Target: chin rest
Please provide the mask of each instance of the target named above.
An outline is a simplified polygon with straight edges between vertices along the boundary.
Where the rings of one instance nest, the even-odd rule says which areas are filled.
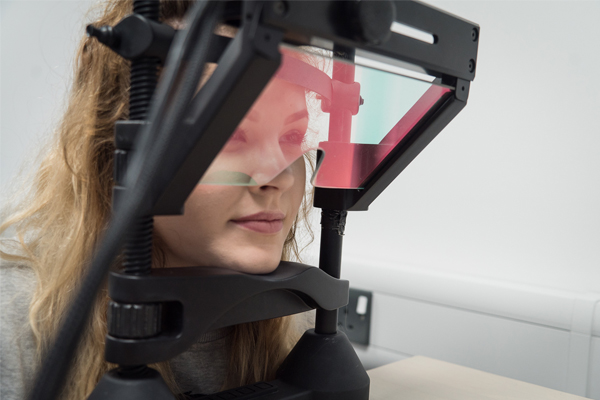
[[[209,267],[193,267],[153,269],[150,275],[135,275],[112,272],[109,278],[109,294],[112,300],[109,310],[109,334],[106,339],[106,358],[109,362],[128,365],[148,364],[167,360],[183,352],[201,335],[212,330],[237,324],[285,316],[315,309],[335,310],[348,304],[349,281],[335,279],[319,268],[292,262],[282,262],[273,273],[259,275],[252,275],[223,268]]]

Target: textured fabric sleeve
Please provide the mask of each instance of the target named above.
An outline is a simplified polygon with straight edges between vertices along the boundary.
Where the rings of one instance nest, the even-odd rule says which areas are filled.
[[[182,393],[204,394],[205,395],[212,394],[221,391],[229,366],[229,360],[232,336],[233,329],[229,328],[222,328],[217,330],[209,332],[200,337],[188,350],[170,360],[170,365],[179,387]]]
[[[25,399],[26,391],[31,384],[34,377],[35,365],[35,341],[28,321],[29,307],[35,286],[35,276],[32,270],[25,267],[2,265],[0,269],[0,399],[5,400]]]

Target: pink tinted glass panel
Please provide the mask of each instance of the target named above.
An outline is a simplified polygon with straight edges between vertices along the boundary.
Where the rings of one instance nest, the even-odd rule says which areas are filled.
[[[347,140],[332,140],[331,132],[335,132],[334,138],[346,137],[340,131],[348,131],[348,117],[343,115],[337,118],[331,117],[329,121],[329,136],[330,140],[319,143],[319,148],[324,151],[325,155],[313,183],[316,187],[333,188],[360,188],[366,179],[395,147],[399,144],[414,127],[426,114],[450,89],[443,87],[431,85],[409,110],[405,113],[379,143],[375,144],[367,143],[353,143]]]

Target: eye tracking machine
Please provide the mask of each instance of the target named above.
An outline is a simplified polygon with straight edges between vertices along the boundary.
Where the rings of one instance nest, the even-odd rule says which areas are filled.
[[[58,393],[96,293],[116,255],[124,248],[123,267],[109,273],[108,334],[106,338],[106,360],[120,366],[104,376],[89,399],[174,399],[159,373],[146,365],[168,360],[186,350],[201,334],[222,327],[316,310],[315,328],[306,332],[278,370],[277,379],[201,397],[205,399],[324,399],[365,400],[369,398],[369,378],[345,335],[337,330],[337,309],[347,304],[349,283],[340,279],[343,234],[348,211],[364,211],[392,181],[465,106],[476,68],[479,26],[417,1],[251,1],[197,2],[188,13],[186,30],[177,32],[159,21],[159,1],[135,0],[133,13],[114,27],[88,27],[88,33],[131,62],[130,120],[119,122],[115,129],[115,163],[114,214],[76,299],[30,393],[29,399],[53,399]],[[221,268],[197,267],[151,269],[153,215],[181,215],[185,201],[196,185],[263,185],[310,152],[316,152],[316,170],[311,180],[315,188],[314,206],[322,209],[319,268],[285,261],[271,274],[250,275]],[[213,34],[218,22],[239,27],[234,38]],[[217,63],[209,78],[203,73],[206,63]],[[158,66],[163,65],[161,81],[157,87]]]

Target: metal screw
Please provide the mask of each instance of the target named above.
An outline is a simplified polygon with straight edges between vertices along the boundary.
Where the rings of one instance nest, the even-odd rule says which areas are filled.
[[[470,73],[474,72],[475,68],[475,62],[472,58],[469,62],[469,67],[468,65],[469,71]]]
[[[472,38],[473,41],[477,41],[478,37],[478,30],[475,28],[474,27],[471,34]]]
[[[273,10],[276,14],[280,16],[284,16],[287,10],[287,6],[285,2],[283,1],[277,1],[273,3]]]

